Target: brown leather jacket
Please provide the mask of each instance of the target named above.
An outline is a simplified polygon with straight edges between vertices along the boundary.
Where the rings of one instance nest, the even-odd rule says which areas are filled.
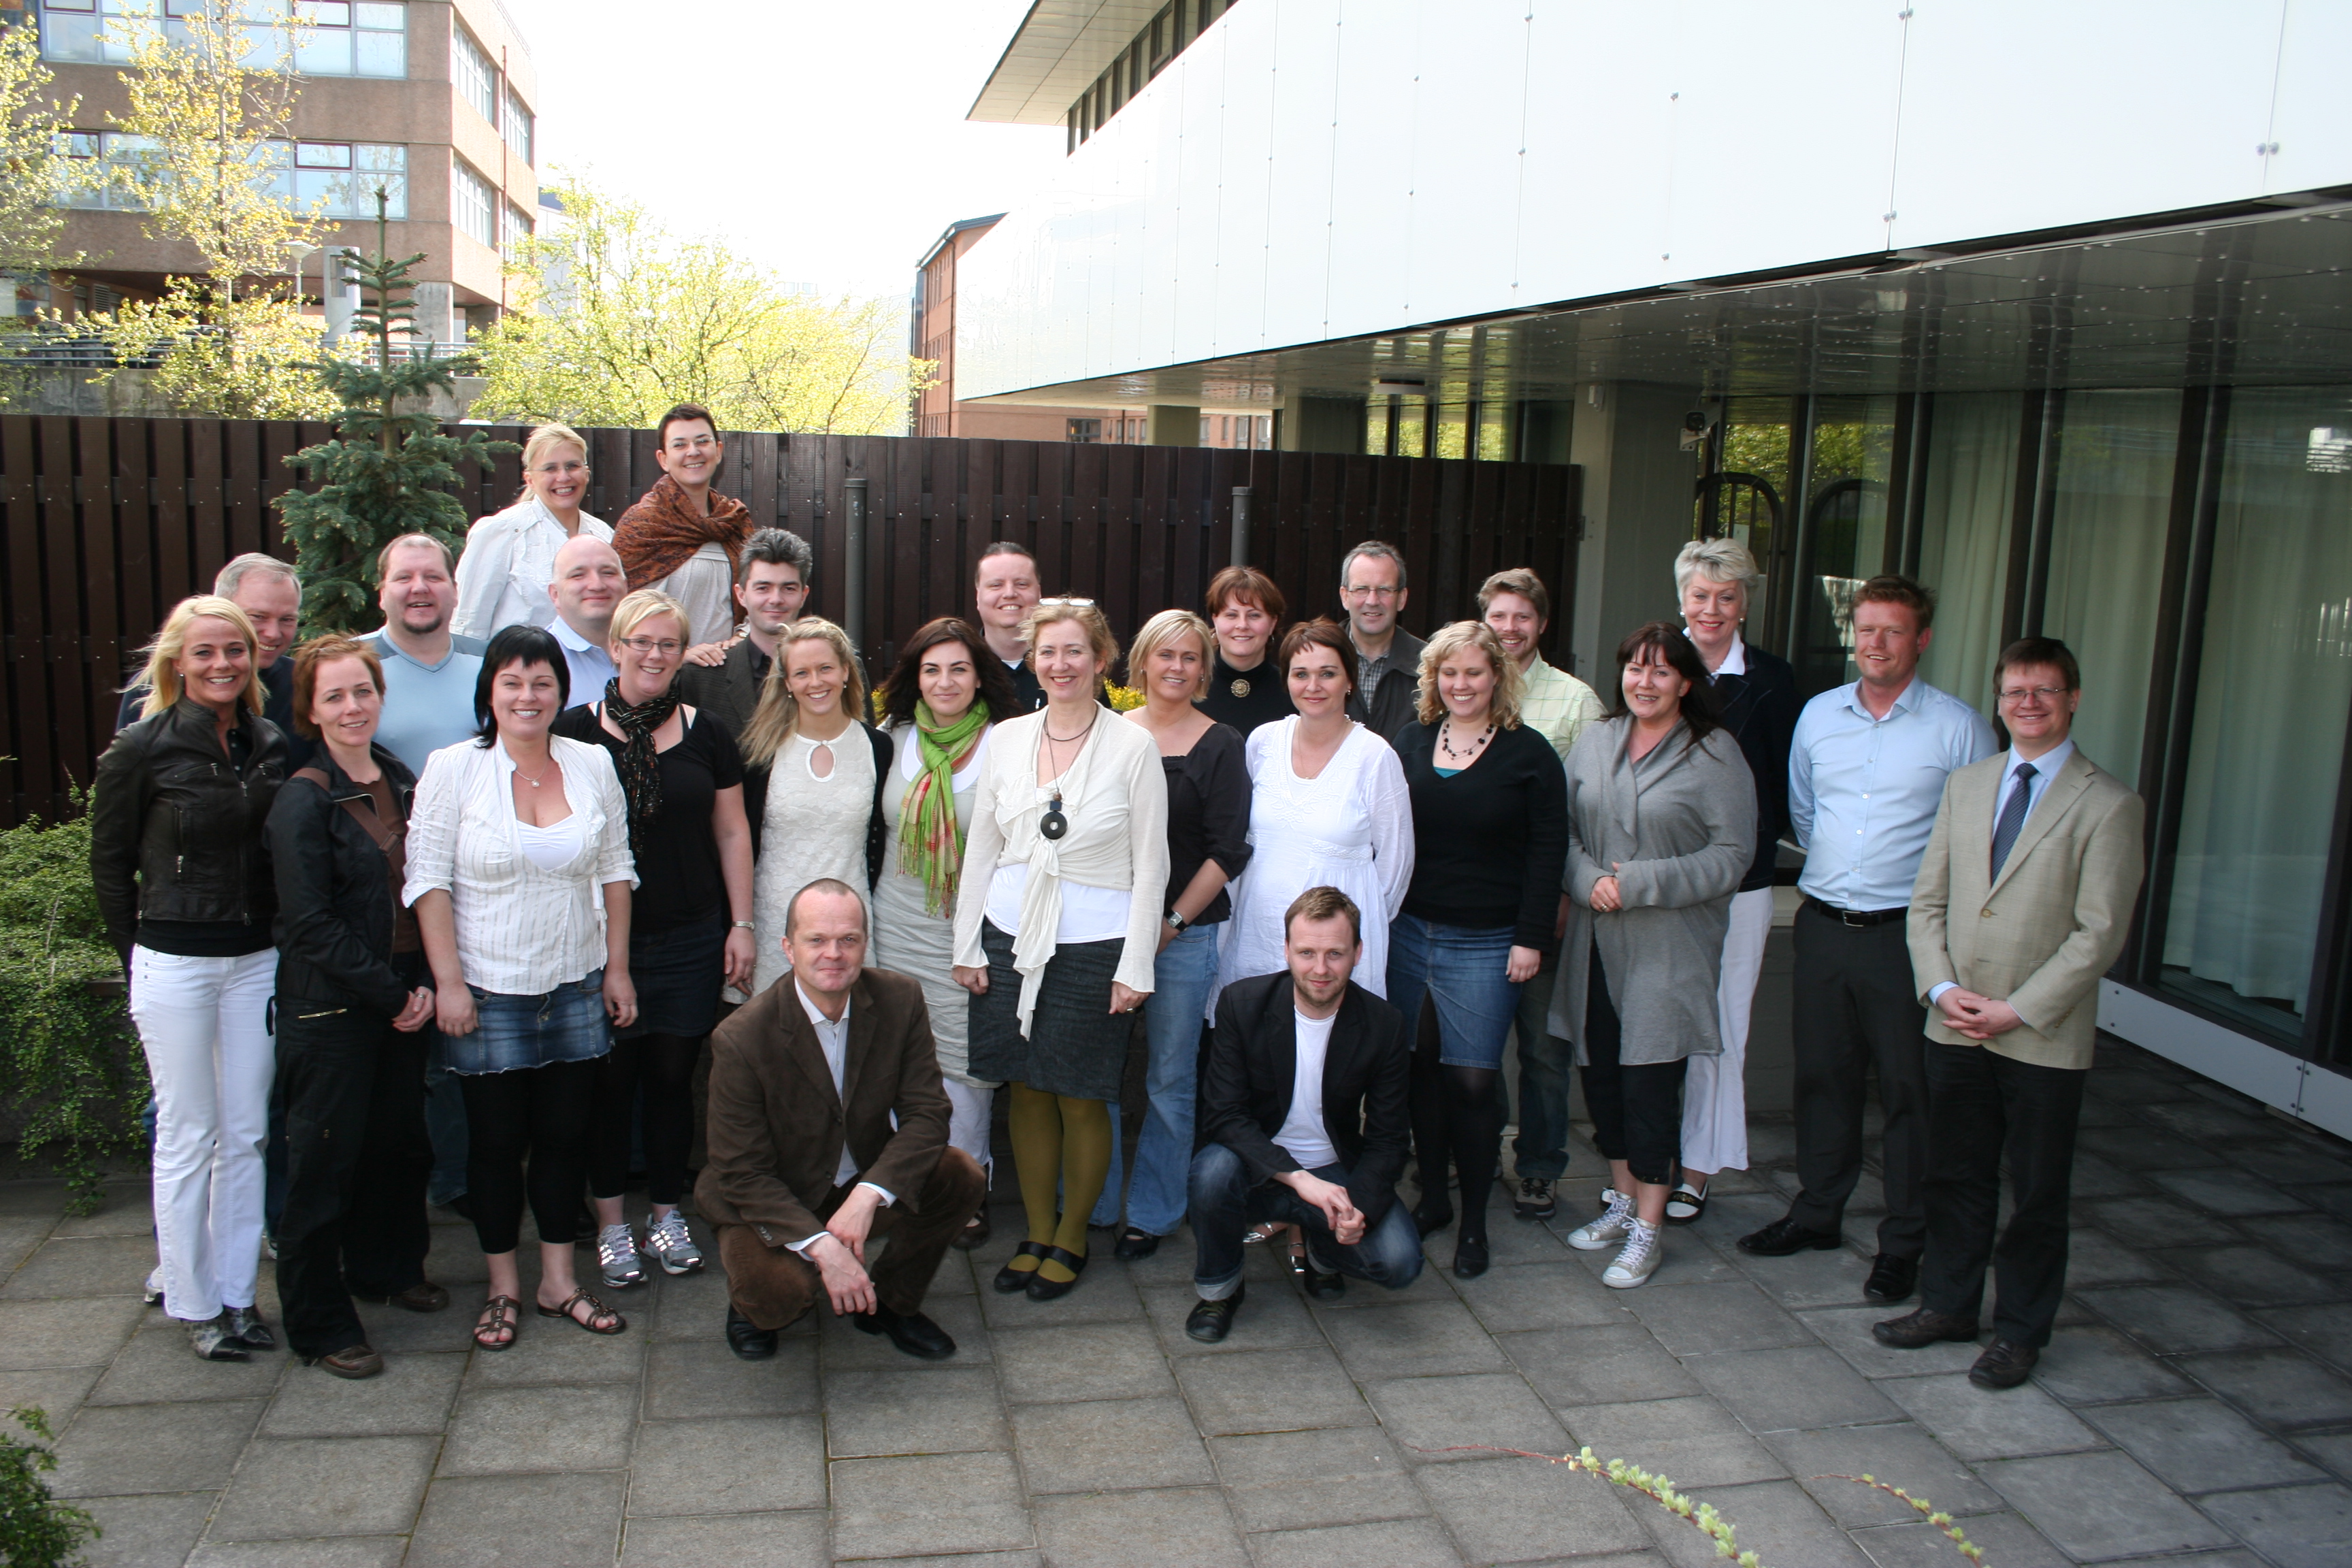
[[[920,985],[908,976],[867,967],[852,985],[843,1093],[836,1094],[824,1054],[788,973],[733,1015],[713,1035],[709,1091],[708,1156],[695,1190],[701,1215],[716,1226],[750,1225],[772,1247],[801,1243],[823,1228],[815,1214],[831,1192],[845,1141],[862,1179],[883,1188],[911,1213],[947,1144],[950,1113]]]

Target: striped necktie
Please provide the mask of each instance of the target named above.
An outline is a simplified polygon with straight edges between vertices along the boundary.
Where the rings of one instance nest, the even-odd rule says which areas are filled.
[[[2031,784],[2038,773],[2032,763],[2023,763],[2016,771],[2014,787],[2004,805],[1995,827],[1991,847],[1991,877],[1997,880],[2019,836],[2029,811],[2032,797]]]

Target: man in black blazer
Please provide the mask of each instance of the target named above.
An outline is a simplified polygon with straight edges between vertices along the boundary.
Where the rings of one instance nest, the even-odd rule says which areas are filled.
[[[754,530],[744,544],[732,595],[743,613],[742,636],[731,644],[711,644],[690,651],[678,674],[677,689],[681,700],[712,713],[733,737],[740,739],[756,708],[761,688],[769,673],[781,637],[800,616],[809,596],[814,561],[811,546],[796,534],[778,528]]]
[[[1186,1332],[1204,1343],[1224,1340],[1243,1299],[1243,1239],[1246,1226],[1266,1219],[1300,1226],[1307,1239],[1307,1289],[1318,1297],[1339,1294],[1348,1273],[1393,1289],[1410,1285],[1423,1264],[1418,1230],[1394,1193],[1411,1140],[1407,1099],[1411,1041],[1401,1014],[1349,979],[1361,950],[1360,910],[1338,889],[1318,886],[1298,896],[1285,915],[1286,972],[1235,981],[1220,995],[1203,1075],[1198,1121],[1206,1142],[1190,1168],[1190,1212],[1197,1247],[1195,1284],[1201,1299],[1187,1319]]]

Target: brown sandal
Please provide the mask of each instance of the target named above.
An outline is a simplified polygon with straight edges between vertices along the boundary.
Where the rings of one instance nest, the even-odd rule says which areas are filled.
[[[614,1335],[625,1331],[627,1325],[621,1314],[606,1307],[583,1289],[575,1288],[572,1293],[555,1308],[535,1303],[537,1314],[543,1318],[566,1320],[586,1331],[601,1335]],[[573,1312],[572,1308],[584,1302],[590,1310],[584,1319]],[[612,1326],[599,1328],[598,1321],[609,1318]]]
[[[520,1300],[509,1296],[499,1295],[488,1298],[472,1331],[472,1338],[478,1348],[487,1352],[501,1352],[511,1347],[519,1332]],[[495,1336],[504,1333],[504,1338],[485,1338],[486,1334]]]

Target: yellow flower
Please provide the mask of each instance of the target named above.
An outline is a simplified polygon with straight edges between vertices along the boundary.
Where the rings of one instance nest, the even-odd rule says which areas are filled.
[[[1111,685],[1106,682],[1105,689],[1109,702],[1114,710],[1124,712],[1141,708],[1146,702],[1145,693],[1139,688]]]

